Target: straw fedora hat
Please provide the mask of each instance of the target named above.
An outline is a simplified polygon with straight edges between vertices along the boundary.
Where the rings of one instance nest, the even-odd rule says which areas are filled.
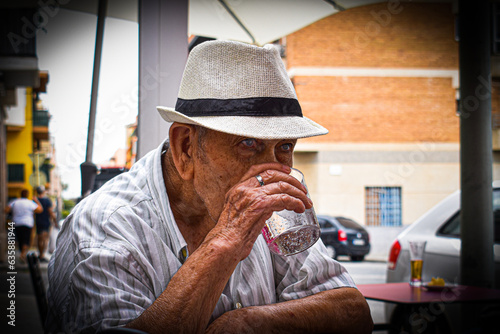
[[[303,116],[296,94],[277,49],[272,44],[261,47],[230,41],[210,41],[193,48],[188,58],[181,83],[175,108],[158,106],[158,110],[165,121],[194,124],[218,131],[235,135],[261,139],[295,139],[322,135],[329,132],[324,127]]]

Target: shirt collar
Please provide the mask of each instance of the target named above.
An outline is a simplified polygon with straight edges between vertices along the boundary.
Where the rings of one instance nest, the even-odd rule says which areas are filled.
[[[152,159],[150,159],[150,163],[148,176],[149,180],[149,185],[153,200],[161,217],[161,221],[163,221],[167,230],[167,238],[169,238],[170,246],[172,250],[177,256],[182,264],[188,256],[187,245],[175,221],[170,205],[163,177],[161,160],[165,144],[168,143],[168,138],[164,141],[163,141],[153,153]]]

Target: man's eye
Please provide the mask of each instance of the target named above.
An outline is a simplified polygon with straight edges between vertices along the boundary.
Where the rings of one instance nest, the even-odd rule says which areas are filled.
[[[246,147],[251,148],[256,147],[256,140],[251,138],[247,139],[244,140],[240,142]]]
[[[283,151],[291,151],[293,148],[293,144],[289,143],[285,143],[287,144],[284,144],[281,146]]]

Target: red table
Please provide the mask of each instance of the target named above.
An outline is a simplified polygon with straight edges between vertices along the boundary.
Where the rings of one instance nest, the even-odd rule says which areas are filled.
[[[406,283],[386,283],[384,284],[366,284],[357,286],[359,290],[365,298],[375,300],[400,304],[417,304],[437,302],[453,303],[457,302],[461,303],[466,302],[489,302],[500,301],[500,290],[477,287],[471,286],[457,285],[451,288],[440,291],[430,291],[423,287],[413,287]]]
[[[411,325],[413,316],[413,322],[418,323],[420,319],[415,317],[422,314],[422,308],[430,308],[434,305],[440,306],[450,303],[496,303],[500,302],[500,290],[477,287],[471,286],[457,285],[441,290],[429,290],[424,287],[413,287],[406,283],[386,283],[384,284],[372,284],[358,285],[357,287],[366,299],[392,303],[396,304],[399,309],[397,316],[401,319],[391,319],[391,324],[377,324],[374,330],[379,330],[394,329],[399,332],[403,326]],[[436,317],[437,320],[432,320],[433,322],[429,328],[433,326],[442,326],[447,327],[448,325],[444,323],[445,319]],[[406,325],[401,322],[406,320]]]

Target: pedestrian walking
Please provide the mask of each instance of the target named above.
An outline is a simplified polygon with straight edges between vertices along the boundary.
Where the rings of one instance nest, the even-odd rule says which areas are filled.
[[[26,255],[30,246],[30,242],[31,232],[34,225],[34,213],[40,213],[43,211],[43,207],[36,197],[32,200],[28,199],[29,192],[26,188],[21,191],[21,198],[15,199],[9,203],[5,210],[6,213],[12,213],[12,220],[15,225],[15,231],[21,253],[20,258],[21,263],[26,263]]]
[[[43,212],[35,214],[36,224],[36,228],[40,262],[49,262],[45,257],[45,253],[47,249],[49,240],[49,236],[52,223],[57,224],[56,216],[52,208],[52,201],[46,196],[46,192],[45,187],[39,186],[36,190],[38,200],[43,208]]]

